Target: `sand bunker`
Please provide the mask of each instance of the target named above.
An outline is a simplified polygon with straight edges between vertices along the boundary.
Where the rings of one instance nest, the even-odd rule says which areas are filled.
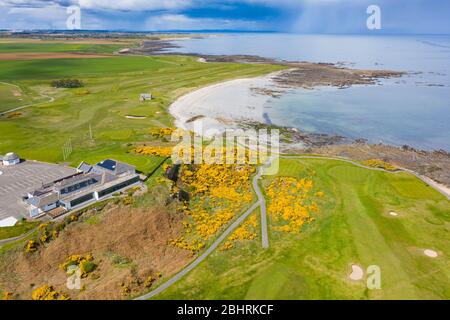
[[[438,253],[435,251],[430,249],[426,249],[425,251],[424,249],[424,254],[429,257],[433,258],[437,258],[438,257]]]
[[[352,272],[349,276],[350,279],[356,281],[362,280],[364,275],[364,271],[363,270],[360,266],[356,265],[352,265]]]
[[[394,217],[400,216],[399,215],[399,214],[395,212],[392,211],[388,214],[390,215]]]
[[[126,118],[129,119],[145,119],[148,117],[144,116],[137,116],[127,115]]]

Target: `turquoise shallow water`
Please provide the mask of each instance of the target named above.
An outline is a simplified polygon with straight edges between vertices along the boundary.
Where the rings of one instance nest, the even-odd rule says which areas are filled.
[[[271,34],[233,34],[199,39],[189,39],[174,41],[181,47],[171,50],[176,52],[208,54],[244,54],[257,55],[281,60],[341,63],[350,67],[407,71],[408,75],[400,79],[383,80],[380,86],[356,86],[342,90],[334,88],[318,88],[314,90],[292,90],[279,99],[273,99],[266,104],[266,112],[274,124],[296,127],[313,132],[343,135],[354,138],[364,138],[375,143],[382,142],[397,145],[407,144],[414,147],[428,150],[439,149],[450,151],[450,36],[350,36]]]

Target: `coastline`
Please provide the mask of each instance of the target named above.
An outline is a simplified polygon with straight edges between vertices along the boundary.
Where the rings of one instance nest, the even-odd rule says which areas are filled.
[[[344,137],[307,133],[295,128],[277,127],[268,116],[265,107],[266,103],[272,99],[276,99],[280,93],[287,92],[290,88],[282,85],[275,80],[281,75],[285,76],[291,70],[284,70],[259,77],[230,80],[201,88],[178,98],[169,108],[169,112],[175,119],[174,123],[176,127],[196,132],[200,129],[205,137],[211,137],[223,133],[226,129],[279,128],[281,133],[283,142],[280,144],[282,152],[339,156],[360,161],[375,159],[380,159],[411,171],[423,177],[431,179],[429,184],[437,184],[444,194],[450,195],[450,153],[441,150],[435,151],[427,151],[419,150],[406,146],[397,146],[382,144],[371,144],[362,139],[351,140]],[[202,126],[195,129],[195,125],[201,119]],[[287,136],[289,141],[285,142]]]
[[[280,75],[283,70],[261,77],[236,79],[223,82],[204,87],[187,94],[177,99],[169,108],[169,112],[175,119],[175,126],[185,130],[190,130],[197,132],[195,125],[198,120],[202,120],[204,134],[209,137],[222,133],[227,129],[236,129],[241,128],[241,123],[246,122],[267,123],[268,121],[266,112],[264,112],[264,106],[272,97],[266,94],[267,90],[272,90],[276,85],[274,78]]]

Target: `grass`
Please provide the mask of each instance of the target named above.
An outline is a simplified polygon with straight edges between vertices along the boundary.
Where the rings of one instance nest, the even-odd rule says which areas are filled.
[[[308,226],[298,235],[274,232],[269,227],[271,248],[263,251],[258,240],[225,252],[217,251],[186,277],[156,298],[161,299],[450,299],[450,272],[448,224],[450,220],[450,208],[448,200],[416,178],[406,173],[392,174],[360,168],[350,164],[338,161],[310,159],[306,160],[282,159],[279,176],[304,177],[314,170],[316,187],[326,193],[326,197],[320,201],[321,212],[314,223]],[[382,290],[368,290],[364,281],[354,282],[348,279],[352,264],[359,264],[365,269],[371,265],[377,265],[381,268]],[[441,255],[434,260],[425,256],[422,251],[429,248],[438,251]],[[265,177],[263,184],[268,185],[274,177]],[[398,217],[389,216],[390,210],[399,213]]]
[[[112,53],[123,48],[123,45],[107,44],[91,44],[69,43],[26,43],[10,42],[8,43],[0,43],[0,53],[60,53],[67,52],[90,53]]]
[[[18,237],[28,232],[37,227],[39,223],[35,222],[22,221],[18,221],[15,226],[9,227],[1,227],[0,230],[0,240],[1,240]]]
[[[22,115],[17,118],[0,118],[0,154],[13,151],[25,158],[56,163],[65,162],[75,165],[82,160],[93,162],[109,157],[135,164],[139,170],[145,173],[151,172],[162,160],[157,157],[145,157],[129,153],[134,143],[147,142],[153,139],[149,133],[152,128],[171,126],[173,121],[168,111],[168,106],[178,97],[197,88],[228,79],[257,76],[278,70],[278,66],[211,63],[198,63],[195,58],[178,56],[158,57],[123,56],[91,59],[60,59],[17,61],[0,61],[0,81],[17,85],[34,97],[50,96],[55,98],[54,103],[45,103],[29,108],[21,110]],[[87,86],[81,89],[56,89],[49,86],[52,79],[75,78],[83,80]],[[156,99],[145,103],[139,102],[139,93],[151,92]],[[63,146],[71,144],[73,151],[68,159],[63,158]],[[38,50],[73,50],[73,45],[68,43],[67,48],[42,47]],[[129,114],[148,117],[142,120],[126,119]],[[12,44],[0,44],[0,50],[13,50]],[[94,138],[90,140],[90,127]],[[26,44],[26,47],[43,44]],[[9,99],[2,96],[0,101]]]
[[[32,92],[23,90],[21,87],[15,86],[11,84],[5,83],[0,83],[0,112],[6,111],[8,110],[26,105],[43,102],[43,101],[47,101],[49,100]]]

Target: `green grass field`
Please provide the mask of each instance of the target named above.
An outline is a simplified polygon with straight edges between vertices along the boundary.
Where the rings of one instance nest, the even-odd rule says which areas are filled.
[[[314,180],[318,189],[325,192],[326,196],[320,203],[321,211],[314,223],[306,227],[301,234],[295,235],[270,231],[270,250],[261,250],[260,240],[246,243],[227,252],[217,251],[185,278],[156,298],[161,299],[450,299],[450,256],[449,239],[450,208],[448,200],[416,178],[404,173],[392,174],[364,169],[343,162],[327,160],[292,160],[282,159],[280,176],[304,177],[313,169],[316,173]],[[365,269],[371,265],[377,265],[381,268],[382,290],[368,290],[365,281],[356,282],[349,279],[352,264],[358,264]],[[433,259],[423,255],[423,249],[433,249],[439,253],[439,258]],[[393,210],[400,215],[396,217],[388,215]],[[273,178],[266,178],[262,184],[267,185]]]
[[[271,249],[263,251],[259,241],[247,242],[229,251],[217,251],[184,279],[156,298],[168,299],[450,299],[450,279],[449,240],[450,210],[449,201],[414,177],[404,173],[392,174],[360,168],[344,162],[325,160],[292,160],[282,159],[280,176],[301,177],[314,170],[317,188],[327,194],[320,204],[321,212],[314,223],[306,227],[300,235],[270,232]],[[106,158],[113,158],[136,165],[138,170],[148,174],[161,164],[162,158],[136,155],[130,152],[134,143],[151,142],[154,138],[149,134],[152,128],[171,126],[173,121],[167,107],[178,97],[197,88],[230,79],[257,76],[279,70],[278,66],[224,63],[198,63],[195,58],[178,56],[158,57],[120,56],[91,59],[58,59],[0,62],[0,112],[32,103],[37,105],[19,111],[21,115],[15,118],[0,117],[0,154],[13,151],[23,158],[58,163],[65,162],[75,165],[82,161],[93,163]],[[0,52],[111,52],[117,49],[111,45],[39,44],[2,43]],[[382,273],[382,290],[368,290],[363,282],[353,282],[348,279],[352,263],[366,267],[378,264]],[[52,79],[75,78],[83,80],[85,87],[80,89],[56,89],[49,86]],[[152,92],[154,100],[143,103],[139,102],[139,93]],[[423,249],[431,249],[439,252],[439,257],[434,259],[424,256]],[[63,148],[70,146],[72,151],[67,159],[63,159]],[[126,115],[143,116],[146,119],[127,119]],[[389,216],[390,211],[399,212],[399,217]],[[267,185],[273,177],[267,177],[262,184]],[[14,245],[10,244],[1,248],[0,253]],[[149,180],[147,184],[151,187],[155,181]],[[16,227],[15,232],[27,232]],[[12,233],[5,229],[7,238]],[[145,201],[139,205],[151,205]]]
[[[42,99],[44,95],[56,99],[51,103],[45,103],[29,108],[21,110],[22,116],[12,119],[6,117],[0,118],[0,154],[13,151],[19,154],[24,158],[52,162],[63,162],[63,146],[71,144],[73,151],[69,158],[64,161],[75,165],[84,160],[94,162],[109,157],[135,164],[142,172],[150,172],[160,162],[159,158],[137,156],[129,153],[133,143],[151,141],[150,128],[171,126],[172,119],[168,112],[168,107],[176,98],[199,87],[229,79],[256,76],[279,70],[278,66],[211,63],[198,63],[195,58],[174,56],[166,57],[120,57],[88,59],[59,59],[16,61],[0,61],[0,81],[20,86],[29,96]],[[86,85],[81,89],[55,89],[50,86],[52,79],[77,78],[83,80]],[[9,94],[0,94],[0,110],[8,110],[9,106],[15,107],[22,105]],[[143,103],[139,102],[139,93],[151,92],[156,97],[152,101]],[[38,46],[44,46],[37,50],[72,50],[72,44],[54,49],[42,44],[32,44]],[[14,44],[0,44],[0,51],[11,51]],[[147,119],[127,119],[126,115],[145,116]],[[94,139],[90,139],[89,127],[91,127]],[[23,44],[29,51],[31,44]],[[10,90],[2,86],[0,90]]]
[[[91,53],[112,53],[123,48],[124,45],[106,44],[94,44],[62,43],[27,43],[11,42],[9,43],[0,43],[0,53],[50,53],[55,52],[59,53],[66,52]]]
[[[22,221],[18,221],[15,226],[9,227],[4,227],[0,228],[0,240],[2,240],[17,237],[28,232],[37,227],[39,223],[35,222]]]

